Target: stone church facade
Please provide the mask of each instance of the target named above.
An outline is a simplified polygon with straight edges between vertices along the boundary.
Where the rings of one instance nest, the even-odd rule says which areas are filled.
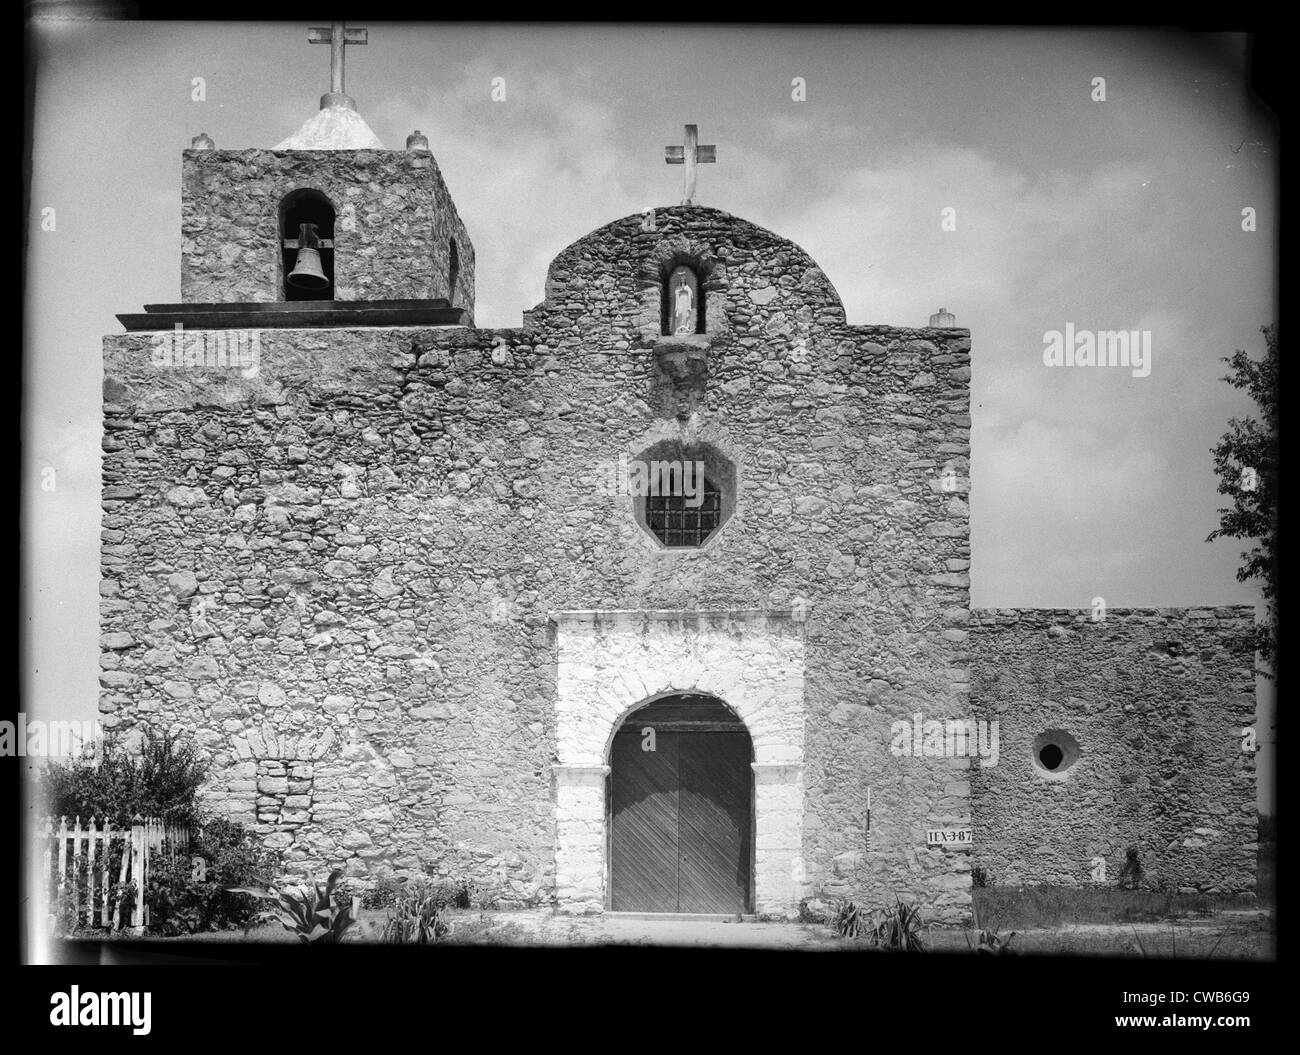
[[[625,217],[580,238],[552,261],[544,300],[510,330],[474,327],[474,249],[427,144],[417,133],[402,151],[330,143],[271,150],[218,150],[202,139],[183,154],[181,304],[149,306],[104,341],[101,722],[110,729],[184,729],[211,755],[210,804],[260,831],[294,869],[470,878],[503,905],[554,905],[564,910],[742,911],[793,917],[806,900],[916,898],[935,921],[968,920],[973,865],[1004,882],[1090,883],[1102,858],[1113,880],[1136,845],[1148,879],[1196,889],[1245,890],[1254,886],[1254,768],[1240,735],[1254,720],[1250,609],[983,612],[970,609],[971,333],[958,327],[850,325],[831,281],[798,245],[721,210],[685,204]],[[629,466],[697,465],[700,498],[629,487]],[[290,281],[311,243],[322,291],[304,299]],[[927,842],[933,830],[970,833],[955,845]],[[682,301],[698,324],[678,325]]]

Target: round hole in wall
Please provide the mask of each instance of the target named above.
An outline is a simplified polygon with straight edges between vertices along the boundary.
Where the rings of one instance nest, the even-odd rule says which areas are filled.
[[[1048,779],[1063,779],[1078,760],[1082,752],[1077,740],[1070,733],[1060,729],[1049,729],[1039,734],[1033,742],[1031,752],[1034,768],[1039,775]]]

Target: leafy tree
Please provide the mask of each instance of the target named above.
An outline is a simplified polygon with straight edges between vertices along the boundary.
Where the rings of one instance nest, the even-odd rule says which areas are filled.
[[[105,818],[116,827],[128,827],[135,815],[160,818],[184,826],[194,826],[199,818],[198,791],[206,776],[207,765],[191,742],[181,739],[180,734],[155,734],[146,731],[139,755],[129,752],[119,737],[111,733],[105,736],[99,761],[89,757],[77,757],[62,763],[51,763],[41,774],[41,788],[49,815]]]
[[[1278,453],[1278,367],[1279,357],[1277,325],[1260,328],[1266,340],[1266,354],[1262,360],[1252,359],[1243,349],[1224,359],[1231,371],[1223,379],[1235,388],[1246,390],[1259,408],[1259,418],[1229,419],[1229,430],[1212,450],[1219,493],[1232,497],[1233,506],[1220,510],[1220,526],[1207,537],[1208,542],[1222,536],[1253,540],[1256,544],[1242,554],[1243,563],[1236,574],[1239,582],[1260,579],[1268,614],[1256,627],[1256,647],[1262,660],[1271,666],[1276,657],[1277,525]]]

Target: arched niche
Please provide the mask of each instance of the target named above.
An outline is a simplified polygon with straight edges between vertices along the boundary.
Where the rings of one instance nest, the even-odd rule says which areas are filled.
[[[684,235],[671,235],[658,242],[646,256],[637,274],[641,293],[639,325],[645,337],[655,343],[678,341],[695,343],[724,332],[728,327],[725,306],[726,269],[708,244]],[[680,313],[691,323],[683,329],[676,321]]]
[[[704,333],[706,328],[705,291],[694,266],[686,263],[678,263],[662,283],[662,312],[661,327],[663,335],[681,336]]]

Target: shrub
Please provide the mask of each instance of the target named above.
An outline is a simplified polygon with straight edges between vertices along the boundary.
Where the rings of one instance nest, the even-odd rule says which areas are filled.
[[[368,892],[366,888],[358,884],[352,879],[344,878],[339,881],[334,890],[334,901],[340,905],[351,905],[354,897],[362,897],[362,907],[366,907],[365,898]]]
[[[85,756],[47,765],[40,775],[40,787],[49,815],[106,819],[118,828],[128,828],[136,815],[159,818],[181,826],[193,826],[199,821],[198,791],[206,776],[207,765],[193,743],[176,734],[145,732],[139,755],[130,752],[115,733],[107,733],[102,744],[100,761]]]
[[[89,876],[83,871],[74,877],[70,873],[62,900],[54,898],[55,885],[51,886],[50,904],[52,908],[54,934],[63,937],[92,934],[97,931],[101,933],[101,906],[106,897],[108,908],[110,922],[116,912],[120,923],[131,922],[136,902],[136,883],[134,878],[120,884],[116,878],[121,858],[121,849],[116,849],[107,895],[102,894],[102,887],[97,892],[95,909],[89,923],[83,916],[90,901]],[[76,896],[72,893],[74,883]]]
[[[390,873],[382,875],[375,883],[363,896],[362,903],[364,907],[373,908],[391,908],[400,897],[405,886],[406,880]]]
[[[423,896],[430,896],[443,908],[471,909],[478,902],[480,894],[476,885],[472,880],[435,879],[431,877],[406,878],[386,873],[369,884],[353,879],[344,879],[337,884],[334,894],[335,901],[340,904],[351,904],[353,897],[360,897],[363,909],[390,909],[413,891],[419,890]]]
[[[151,856],[146,898],[150,908],[150,931],[172,935],[245,927],[258,911],[253,897],[229,891],[228,887],[267,884],[281,868],[280,855],[263,847],[259,838],[238,823],[219,817],[206,818],[192,836],[189,852],[172,855],[166,851]],[[205,861],[204,879],[193,877],[193,859],[197,855]]]
[[[63,898],[54,909],[54,928],[57,935],[68,936],[84,930],[86,925],[81,917],[80,908],[89,901],[89,884],[87,876],[83,873],[68,876],[68,887]],[[110,913],[114,893],[109,894]],[[75,883],[75,898],[72,887]]]
[[[178,853],[173,855],[166,851],[151,855],[145,897],[150,913],[149,932],[170,936],[193,933],[214,929],[206,925],[209,885],[191,878],[191,860],[187,855]]]
[[[806,923],[824,924],[830,922],[830,914],[825,904],[818,900],[807,898],[802,898],[799,904],[798,922]]]
[[[1141,884],[1144,872],[1139,856],[1138,846],[1129,846],[1126,851],[1126,859],[1118,881],[1118,885],[1120,889],[1136,890]]]
[[[406,881],[388,872],[372,883],[368,884],[352,879],[343,879],[336,885],[333,896],[336,903],[342,905],[351,905],[353,897],[361,897],[361,907],[367,909],[390,908],[400,896]]]
[[[471,909],[481,896],[473,880],[445,880],[430,881],[430,890],[442,906],[463,909]]]
[[[1277,837],[1276,815],[1259,813],[1257,817],[1257,841],[1264,843],[1275,842]]]

